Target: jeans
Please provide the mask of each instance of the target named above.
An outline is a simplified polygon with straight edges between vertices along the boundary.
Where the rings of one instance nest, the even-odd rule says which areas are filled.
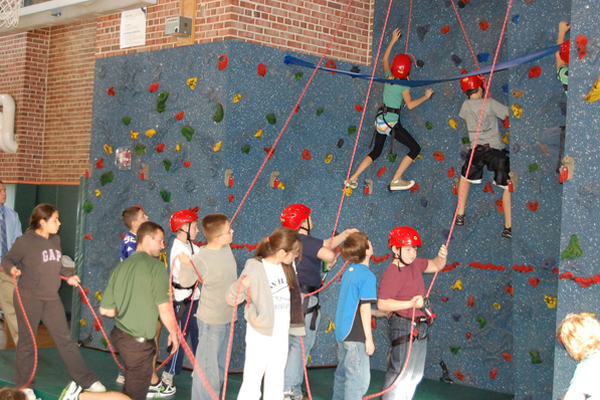
[[[359,342],[338,342],[338,366],[335,373],[333,400],[360,400],[366,393],[369,387],[370,379],[370,362],[369,357],[366,353],[366,348],[365,343]]]
[[[197,318],[199,333],[197,350],[195,356],[199,366],[215,394],[220,397],[221,386],[223,384],[226,358],[228,337],[231,324],[230,323],[219,325],[209,324]],[[208,390],[198,376],[195,370],[193,375],[192,400],[212,399]]]
[[[285,369],[284,388],[284,392],[291,394],[302,394],[302,385],[304,377],[303,367],[302,352],[299,336],[289,335],[289,345],[288,360]],[[304,343],[306,361],[315,343],[321,317],[320,311],[316,320],[315,330],[310,330],[311,321],[313,317],[313,313],[305,315],[305,326],[307,334],[303,337]],[[319,301],[317,295],[309,296],[308,308],[318,305]]]
[[[198,299],[186,304],[187,305],[180,304],[175,307],[175,314],[176,316],[181,312],[182,317],[178,321],[179,328],[183,331],[185,328],[185,339],[190,340],[192,352],[196,353],[198,342],[198,329],[197,320],[195,316],[198,306]],[[176,352],[166,365],[165,369],[169,374],[177,375],[181,374],[184,358],[185,353],[181,347],[179,347]],[[186,321],[188,322],[186,330]],[[183,307],[183,311],[179,309]],[[188,314],[189,316],[189,322],[188,319]]]
[[[394,388],[382,396],[382,400],[409,400],[413,398],[416,388],[423,376],[425,364],[428,336],[428,325],[425,323],[416,323],[416,327],[419,331],[418,338],[413,341],[410,359],[406,367],[406,370],[399,381]],[[383,388],[384,390],[391,386],[401,372],[407,357],[408,349],[410,341],[391,348],[388,355],[388,368],[385,376]],[[410,334],[411,330],[411,320],[394,316],[388,320],[388,333],[390,342],[400,337]]]

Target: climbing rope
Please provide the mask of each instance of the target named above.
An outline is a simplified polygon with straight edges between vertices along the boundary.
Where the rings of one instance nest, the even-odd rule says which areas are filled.
[[[407,34],[405,50],[405,53],[408,54],[410,33],[410,30],[412,18],[412,12],[413,0],[410,0],[410,5],[408,21]]]
[[[18,286],[17,277],[13,275],[13,279],[15,288],[15,292],[17,296],[18,302],[20,306],[23,313],[24,318],[29,331],[33,342],[34,352],[34,364],[33,369],[30,376],[28,380],[20,389],[21,390],[26,388],[30,385],[34,378],[37,367],[38,361],[38,351],[36,338],[34,334],[29,320],[26,314],[24,306],[20,295],[20,291]]]
[[[457,8],[454,2],[454,0],[450,0],[450,4],[451,3],[463,33],[473,58],[474,62],[476,66],[476,69],[479,69],[479,66],[478,61],[471,44],[463,24],[458,12]]]

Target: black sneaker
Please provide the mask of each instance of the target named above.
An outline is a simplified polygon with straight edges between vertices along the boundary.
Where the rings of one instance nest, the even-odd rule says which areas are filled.
[[[509,238],[511,238],[512,237],[511,228],[507,228],[505,227],[502,232],[502,237]]]
[[[465,215],[463,214],[458,214],[456,217],[456,223],[454,223],[458,226],[462,226],[465,225]]]

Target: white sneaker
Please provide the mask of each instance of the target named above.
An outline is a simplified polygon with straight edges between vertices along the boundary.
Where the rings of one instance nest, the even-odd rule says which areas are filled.
[[[349,180],[345,181],[345,187],[350,187],[352,189],[356,189],[358,186],[358,182],[356,181]]]
[[[401,179],[396,181],[392,181],[389,186],[390,191],[403,190],[407,190],[414,186],[415,182],[414,180],[406,181]]]
[[[34,392],[33,389],[27,388],[23,389],[20,391],[25,395],[27,400],[37,400],[37,397]]]
[[[169,386],[173,386],[173,382],[174,374],[168,373],[167,371],[163,371],[161,378],[162,382]]]
[[[167,385],[160,380],[156,385],[150,385],[146,398],[154,398],[167,397],[175,394],[177,389],[173,386]]]
[[[125,384],[125,377],[123,373],[123,371],[119,371],[118,376],[116,380],[116,383],[123,385]]]
[[[68,386],[64,389],[59,398],[59,400],[78,400],[79,396],[83,390],[81,386],[77,385],[74,381],[71,381]]]
[[[106,392],[106,388],[105,387],[100,381],[96,381],[88,388],[84,390],[88,392],[98,393],[102,392]]]

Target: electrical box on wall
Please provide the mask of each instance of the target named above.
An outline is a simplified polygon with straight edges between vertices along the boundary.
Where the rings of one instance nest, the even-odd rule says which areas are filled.
[[[165,36],[174,36],[182,38],[191,36],[192,28],[192,18],[185,17],[179,16],[166,18],[165,23]]]

